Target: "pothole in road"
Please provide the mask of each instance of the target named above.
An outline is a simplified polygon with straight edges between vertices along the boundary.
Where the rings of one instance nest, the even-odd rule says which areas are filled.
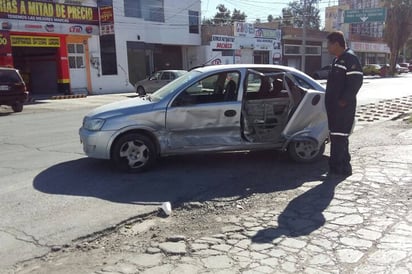
[[[411,112],[412,106],[412,95],[404,97],[379,101],[378,103],[373,103],[359,106],[355,116],[358,122],[373,122],[381,120],[387,120],[391,119],[394,120],[398,119],[402,117],[406,114]]]

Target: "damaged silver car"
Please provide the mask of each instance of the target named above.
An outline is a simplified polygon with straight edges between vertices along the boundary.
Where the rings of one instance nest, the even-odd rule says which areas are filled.
[[[190,153],[276,149],[288,151],[293,160],[300,162],[311,162],[320,158],[323,154],[328,133],[327,120],[324,104],[324,88],[309,76],[293,68],[274,65],[241,64],[237,65],[220,65],[195,68],[152,94],[98,107],[85,116],[79,132],[85,154],[92,158],[109,159],[120,169],[135,172],[146,170],[153,165],[158,157]]]

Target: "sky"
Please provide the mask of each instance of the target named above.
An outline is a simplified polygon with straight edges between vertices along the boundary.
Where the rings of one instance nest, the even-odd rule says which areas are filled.
[[[247,15],[246,21],[252,23],[257,19],[259,19],[263,22],[267,22],[267,18],[270,13],[274,17],[280,16],[282,8],[287,7],[289,2],[292,2],[292,0],[201,0],[201,6],[202,18],[213,18],[217,11],[216,7],[220,4],[224,4],[226,8],[232,11],[236,8]],[[325,7],[330,6],[337,5],[338,1],[334,0],[319,0],[319,6],[321,19],[322,23],[324,21]]]

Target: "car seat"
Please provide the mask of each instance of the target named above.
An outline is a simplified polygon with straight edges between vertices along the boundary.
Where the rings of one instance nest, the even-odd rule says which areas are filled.
[[[232,101],[236,100],[237,96],[236,91],[236,86],[237,86],[234,80],[230,80],[226,85],[226,86],[224,94],[224,100],[227,101]]]

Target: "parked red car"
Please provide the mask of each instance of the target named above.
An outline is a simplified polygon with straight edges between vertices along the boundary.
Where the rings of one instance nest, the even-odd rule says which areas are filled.
[[[402,73],[406,73],[411,71],[412,69],[412,65],[408,63],[401,63],[399,64],[402,70]]]

